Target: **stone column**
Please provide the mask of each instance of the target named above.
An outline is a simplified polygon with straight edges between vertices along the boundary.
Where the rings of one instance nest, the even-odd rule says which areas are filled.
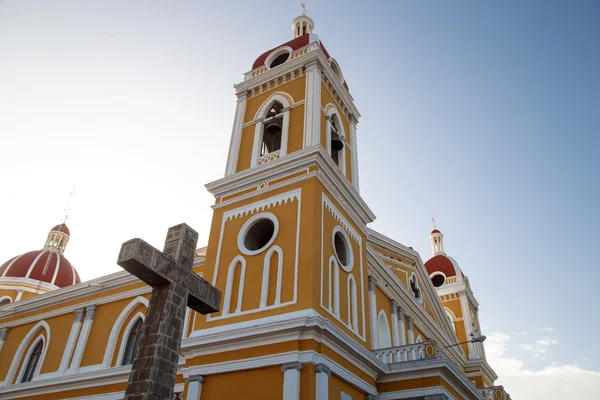
[[[406,345],[406,337],[405,318],[405,314],[404,310],[400,307],[399,306],[398,313],[399,322],[400,340],[400,345]]]
[[[74,355],[67,373],[75,373],[79,368],[83,355],[87,342],[88,337],[92,327],[93,322],[97,308],[97,305],[93,305],[85,307],[85,318],[77,344]]]
[[[6,337],[10,329],[10,327],[5,327],[7,326],[0,328],[0,354],[6,338]]]
[[[329,368],[323,364],[317,364],[316,367],[316,395],[315,400],[328,400],[329,396],[329,387],[328,383],[331,372]]]
[[[230,147],[227,161],[226,172],[226,176],[233,175],[236,171],[240,148],[242,132],[242,127],[244,119],[247,101],[247,92],[245,91],[237,95],[238,97],[235,118],[230,143]]]
[[[299,400],[300,390],[300,371],[302,367],[301,363],[297,362],[281,365],[281,369],[284,374],[283,396],[282,399],[285,400]]]
[[[202,375],[192,375],[187,380],[187,386],[188,384],[187,391],[186,400],[200,400],[202,385],[204,378]]]
[[[67,369],[75,348],[76,343],[82,323],[84,315],[85,309],[83,307],[75,310],[75,315],[74,320],[65,348],[58,371],[63,374]]]
[[[411,317],[408,317],[408,338],[409,344],[414,344],[414,336],[413,325],[413,321]]]
[[[24,291],[25,290],[19,289],[17,291],[17,295],[14,301],[18,301],[22,298]]]
[[[371,276],[368,277],[369,295],[370,304],[371,324],[371,334],[372,348],[377,350],[378,346],[377,321],[376,292],[375,293],[376,284],[376,280]]]
[[[321,71],[316,60],[306,66],[306,91],[305,114],[304,128],[305,132],[304,139],[304,147],[309,147],[320,143],[321,109]]]
[[[393,346],[399,346],[400,344],[400,338],[398,330],[398,326],[399,322],[398,319],[397,310],[399,306],[397,302],[394,300],[390,300],[391,315],[391,319],[393,338]]]

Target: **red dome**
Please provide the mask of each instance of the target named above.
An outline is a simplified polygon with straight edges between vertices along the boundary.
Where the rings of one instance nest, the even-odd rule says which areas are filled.
[[[462,273],[456,261],[451,258],[447,256],[442,254],[438,254],[433,257],[424,263],[427,270],[430,275],[435,272],[440,272],[444,273],[448,277],[455,276]]]
[[[80,283],[80,277],[69,261],[62,255],[55,251],[44,249],[42,250],[32,251],[13,258],[3,264],[0,268],[0,279],[5,277],[28,278],[45,282],[52,284],[60,288],[78,283]],[[47,260],[51,254],[51,258],[45,273],[44,270]]]
[[[51,229],[51,231],[58,231],[64,233],[68,236],[70,236],[70,231],[66,225],[67,224],[59,224]]]
[[[431,231],[431,234],[438,233],[442,234],[441,233],[438,229],[437,229],[435,229]]]

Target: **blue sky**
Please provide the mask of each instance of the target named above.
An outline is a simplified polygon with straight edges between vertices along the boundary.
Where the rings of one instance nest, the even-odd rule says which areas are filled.
[[[524,376],[546,382],[552,368],[570,368],[576,378],[600,380],[599,349],[595,334],[600,328],[595,291],[600,275],[595,258],[600,220],[600,43],[600,1],[578,1],[478,2],[472,1],[332,2],[307,3],[308,14],[315,20],[315,31],[341,66],[362,117],[358,127],[361,194],[379,218],[371,227],[421,252],[424,262],[430,255],[428,236],[433,215],[445,237],[446,252],[457,260],[470,279],[479,303],[484,333],[493,333],[487,352],[509,366],[498,382],[518,386]],[[0,216],[0,260],[42,246],[47,230],[58,222],[72,186],[77,185],[69,224],[73,237],[66,254],[85,280],[119,270],[114,262],[121,242],[137,235],[159,246],[167,227],[184,220],[200,231],[200,242],[207,242],[212,199],[202,185],[222,177],[235,108],[234,83],[240,82],[260,53],[290,39],[289,23],[301,12],[297,2],[211,2],[105,1],[101,2],[4,0],[0,2],[0,180],[4,195]]]

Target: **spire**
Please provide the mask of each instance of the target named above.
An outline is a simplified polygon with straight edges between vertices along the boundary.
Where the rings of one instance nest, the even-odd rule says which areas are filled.
[[[307,15],[307,11],[304,3],[301,3],[302,9],[302,14],[294,19],[292,23],[292,30],[295,38],[301,37],[305,34],[311,34],[314,28],[314,21]]]
[[[432,256],[441,254],[445,254],[443,246],[443,234],[438,230],[436,226],[435,220],[432,216],[433,229],[430,234],[430,239],[432,250]]]

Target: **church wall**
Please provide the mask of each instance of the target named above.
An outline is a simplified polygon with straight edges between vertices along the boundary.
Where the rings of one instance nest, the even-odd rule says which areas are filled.
[[[300,393],[299,400],[312,400],[315,398],[316,388],[316,369],[314,364],[307,363],[302,365],[302,369],[300,371]]]
[[[112,366],[120,366],[122,360],[118,360],[120,347],[124,339],[125,339],[126,329],[131,321],[138,318],[138,312],[145,316],[147,311],[147,306],[140,304],[131,310],[131,312],[127,318],[125,319],[120,331],[118,337],[114,351],[114,354],[110,364]],[[113,319],[115,319],[117,315],[113,315]],[[128,304],[131,299],[128,299],[128,302],[125,304]],[[112,331],[112,325],[111,328]],[[110,330],[109,333],[110,336]]]
[[[353,149],[354,145],[350,132],[350,123],[348,119],[338,103],[334,99],[324,83],[321,81],[321,104],[323,111],[328,104],[333,104],[337,110],[338,115],[342,124],[346,140]],[[345,175],[351,183],[353,182],[352,171],[352,156],[349,149],[346,145],[344,149],[346,161],[346,168]],[[322,112],[321,115],[322,120],[321,127],[321,145],[327,150],[326,127],[326,114]]]
[[[12,303],[13,302],[14,302],[16,297],[18,293],[16,288],[14,289],[9,288],[3,289],[5,288],[0,288],[0,299],[7,296],[8,297],[10,297]]]
[[[126,388],[126,382],[121,383],[97,386],[92,386],[74,390],[60,391],[60,388],[57,389],[57,392],[45,394],[39,394],[35,395],[35,400],[45,400],[68,399],[78,399],[85,400],[85,399],[95,395],[101,395],[111,393],[124,392]]]
[[[392,324],[391,317],[391,313],[390,298],[378,287],[376,287],[376,302],[377,308],[376,306],[377,317],[378,317],[381,311],[385,314],[388,324],[388,329],[389,335],[393,346],[393,333],[391,325]],[[374,319],[377,321],[378,319]]]
[[[250,168],[254,143],[254,138],[256,126],[254,122],[257,113],[266,101],[275,93],[282,93],[287,96],[291,96],[294,102],[291,106],[289,124],[287,154],[303,149],[304,135],[304,105],[305,87],[306,83],[304,75],[277,87],[246,99],[246,110],[244,118],[244,124],[238,158],[237,173]]]
[[[74,318],[74,313],[68,313],[46,320],[50,327],[50,342],[44,363],[39,373],[46,373],[58,371],[71,329]]]
[[[311,264],[314,251],[313,244],[313,208],[309,199],[314,196],[314,179],[307,179],[297,183],[294,188],[287,187],[269,191],[215,210],[212,222],[206,262],[202,269],[204,279],[216,285],[222,292],[221,310],[208,316],[196,315],[194,329],[224,325],[304,309],[312,308],[311,291],[312,270],[306,266]],[[238,247],[238,236],[245,223],[251,218],[263,212],[271,213],[277,218],[279,229],[274,241],[263,251],[255,255],[244,254]],[[267,302],[266,307],[261,307],[261,298],[265,257],[276,245],[281,250],[282,260],[281,298],[279,305]],[[227,295],[227,279],[230,266],[236,257],[246,263],[242,295],[241,312],[236,312],[237,298],[240,276],[237,270],[242,268],[236,267],[237,278],[233,281],[229,315],[225,312],[224,307]],[[269,286],[277,284],[270,279]],[[298,273],[297,287],[294,279]],[[227,217],[235,214],[234,220]],[[272,257],[280,257],[275,252]],[[257,203],[260,210],[254,208]],[[281,199],[286,199],[283,205]]]
[[[350,399],[355,400],[365,400],[365,393],[344,381],[338,377],[332,374],[329,379],[329,399],[341,399],[346,400]],[[349,397],[342,398],[342,393]]]
[[[115,322],[116,318],[120,315],[122,310],[131,302],[133,298],[127,298],[122,300],[100,305],[97,309],[92,328],[88,337],[87,345],[84,351],[81,363],[81,367],[99,364],[103,362],[105,352],[111,331]],[[119,350],[120,340],[116,345],[115,350],[116,354]],[[143,297],[150,298],[149,294]],[[145,314],[145,307],[142,313]]]
[[[317,192],[318,194],[313,203],[322,205],[316,212],[317,219],[315,232],[319,232],[317,245],[318,251],[322,253],[321,258],[316,264],[316,274],[318,279],[313,288],[316,292],[320,291],[320,299],[314,304],[314,308],[322,315],[330,320],[363,345],[367,345],[367,306],[366,302],[367,288],[367,276],[365,238],[356,225],[336,200],[335,196],[328,193],[325,188],[319,183]],[[351,246],[353,262],[350,272],[339,266],[339,261],[335,255],[333,237],[335,229],[342,229]],[[356,287],[356,306],[352,305],[352,297],[349,305],[348,286],[351,273]],[[356,307],[356,313],[357,321],[352,324],[354,329],[350,329],[349,318],[349,307]],[[335,270],[337,265],[339,306],[336,312],[335,291]],[[330,293],[330,281],[333,289]],[[351,317],[354,321],[354,312]]]
[[[221,374],[209,375],[204,376],[201,395],[201,399],[238,399],[253,400],[276,399],[282,397],[283,389],[283,373],[278,365],[271,367],[239,371]],[[188,394],[185,392],[183,398]]]

